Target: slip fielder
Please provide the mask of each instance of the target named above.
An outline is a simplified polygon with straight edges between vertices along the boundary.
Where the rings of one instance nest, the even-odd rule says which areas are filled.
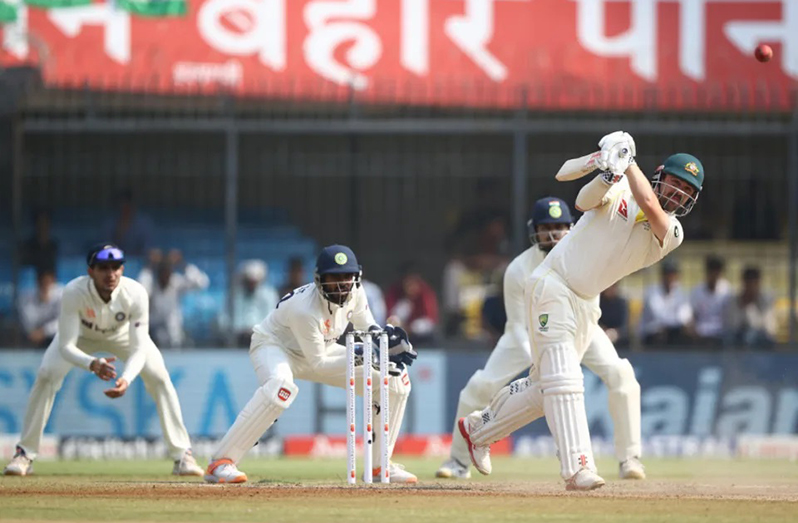
[[[528,334],[524,300],[524,284],[534,270],[554,247],[571,229],[572,219],[568,205],[561,199],[546,196],[535,203],[532,216],[527,225],[531,246],[511,262],[504,275],[504,300],[507,317],[505,331],[482,369],[475,373],[461,392],[455,420],[450,457],[438,469],[435,476],[443,478],[470,478],[470,460],[468,448],[457,426],[458,419],[487,404],[496,393],[534,363]],[[619,357],[612,343],[603,330],[596,328],[589,346],[581,362],[602,379],[608,389],[609,412],[613,420],[616,455],[619,462],[619,476],[625,479],[645,479],[645,470],[640,460],[641,451],[640,424],[640,388],[629,360]]]
[[[88,275],[78,277],[69,282],[64,289],[56,336],[46,350],[30,395],[16,454],[4,470],[4,474],[23,476],[33,473],[32,462],[37,456],[43,432],[51,412],[56,395],[72,366],[91,371],[104,381],[114,380],[114,386],[104,392],[108,397],[115,398],[123,396],[136,376],[140,374],[146,389],[155,402],[162,429],[171,457],[174,461],[173,474],[184,476],[201,476],[203,472],[192,455],[189,436],[183,422],[179,401],[160,352],[149,337],[149,298],[145,289],[137,281],[123,276],[125,253],[114,244],[101,244],[91,249],[87,255]],[[113,363],[118,356],[126,363],[124,371],[118,379]],[[99,352],[108,352],[116,355],[107,359],[91,356]]]
[[[683,229],[677,218],[691,212],[701,190],[704,178],[703,166],[697,158],[683,153],[671,155],[655,173],[651,184],[634,162],[635,144],[629,133],[618,131],[601,138],[598,166],[604,171],[581,189],[576,201],[577,208],[585,213],[570,233],[563,238],[525,282],[525,300],[528,332],[534,363],[529,377],[514,382],[497,393],[488,407],[460,419],[457,426],[467,443],[472,464],[483,474],[491,473],[489,445],[544,415],[558,449],[562,475],[568,490],[590,490],[604,485],[593,460],[584,401],[584,388],[580,362],[598,325],[599,314],[598,297],[601,292],[625,276],[659,261],[683,242]]]

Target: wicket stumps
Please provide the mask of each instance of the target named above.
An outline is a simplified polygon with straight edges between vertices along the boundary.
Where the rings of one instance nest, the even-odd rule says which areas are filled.
[[[388,399],[389,379],[389,354],[387,333],[380,331],[353,331],[346,334],[347,370],[346,374],[347,420],[347,460],[348,464],[347,479],[349,484],[356,484],[356,411],[355,336],[359,336],[363,342],[363,396],[363,425],[364,483],[372,483],[372,454],[374,434],[373,417],[373,386],[372,382],[373,356],[373,335],[379,335],[380,402],[380,423],[383,436],[382,441],[380,471],[381,483],[390,483],[388,447],[389,423],[389,403]]]

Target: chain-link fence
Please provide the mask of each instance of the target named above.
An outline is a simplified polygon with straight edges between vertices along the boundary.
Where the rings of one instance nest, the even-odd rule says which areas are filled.
[[[365,277],[385,289],[398,279],[401,265],[411,261],[441,297],[443,313],[448,315],[445,276],[449,262],[475,255],[477,271],[483,269],[481,299],[499,287],[494,273],[527,245],[526,218],[534,200],[552,194],[572,203],[581,183],[558,184],[552,177],[564,160],[595,150],[598,137],[619,127],[634,134],[638,147],[638,161],[648,174],[671,152],[690,152],[702,159],[708,176],[696,210],[683,221],[688,241],[677,252],[685,287],[701,282],[705,255],[714,253],[726,259],[728,277],[736,288],[742,267],[754,264],[763,270],[763,286],[776,297],[780,341],[795,340],[798,333],[788,311],[795,310],[795,275],[798,198],[798,120],[794,114],[753,110],[747,113],[695,112],[687,115],[659,111],[653,99],[647,112],[618,114],[539,112],[522,108],[488,111],[362,105],[353,98],[337,105],[286,104],[214,97],[193,98],[34,89],[29,91],[8,118],[9,168],[3,187],[10,221],[2,234],[15,241],[2,276],[8,283],[5,316],[14,318],[10,295],[33,285],[31,273],[21,263],[20,245],[34,233],[32,214],[46,208],[52,219],[52,236],[58,240],[58,278],[65,281],[85,271],[81,259],[87,245],[119,232],[124,207],[144,222],[146,237],[126,270],[130,276],[147,267],[149,250],[181,250],[184,262],[195,265],[208,276],[209,283],[183,300],[188,345],[217,345],[234,339],[224,318],[239,291],[238,263],[252,257],[268,262],[268,281],[279,289],[290,276],[292,264],[304,264],[304,277],[309,280],[317,247],[334,242],[352,245],[361,260]],[[659,280],[655,270],[632,276],[622,283],[636,322],[645,287]],[[464,330],[448,332],[442,320],[439,338],[463,337]]]

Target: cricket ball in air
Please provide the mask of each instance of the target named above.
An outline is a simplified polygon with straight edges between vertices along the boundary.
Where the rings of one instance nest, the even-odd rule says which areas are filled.
[[[773,56],[773,51],[770,46],[765,44],[760,44],[755,50],[755,55],[756,59],[760,62],[766,62],[770,61]]]

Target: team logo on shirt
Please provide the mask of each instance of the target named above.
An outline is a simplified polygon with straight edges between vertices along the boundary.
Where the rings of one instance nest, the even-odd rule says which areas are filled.
[[[86,316],[89,318],[95,319],[96,318],[96,314],[94,310],[92,308],[88,308],[88,306],[85,311]]]
[[[330,319],[328,319],[323,322],[321,327],[321,331],[323,335],[327,335],[330,334],[332,328],[331,325]]]
[[[541,314],[539,317],[539,322],[540,326],[539,329],[541,332],[545,332],[548,330],[548,326],[549,315],[547,314]]]
[[[125,320],[126,318],[126,314],[123,312],[118,312],[115,316],[116,321],[121,322]]]
[[[680,233],[679,232],[679,227],[675,227],[674,230],[674,236],[677,238],[679,238]]]
[[[628,205],[626,200],[625,199],[621,199],[617,212],[624,220],[628,220]]]

